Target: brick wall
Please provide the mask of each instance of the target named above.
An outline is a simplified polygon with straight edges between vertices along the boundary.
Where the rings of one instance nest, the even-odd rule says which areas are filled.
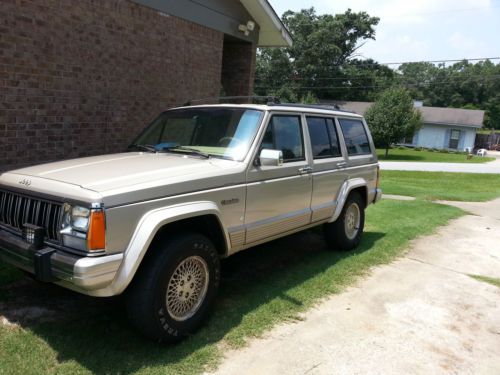
[[[229,40],[224,42],[222,66],[222,75],[221,80],[225,95],[232,96],[248,96],[253,94],[253,87],[256,58],[256,48],[255,44]]]
[[[217,96],[220,90],[223,34],[219,32],[122,0],[0,0],[0,171],[42,162],[123,150],[138,132],[162,110],[181,104],[189,98]]]

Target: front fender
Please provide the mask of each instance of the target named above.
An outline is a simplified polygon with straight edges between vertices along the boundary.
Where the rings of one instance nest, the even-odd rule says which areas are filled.
[[[344,181],[343,185],[341,186],[340,191],[337,198],[337,203],[336,208],[333,215],[328,222],[330,223],[335,221],[339,217],[342,210],[349,194],[353,190],[360,187],[367,187],[368,185],[367,181],[363,178],[359,177],[348,180]],[[368,202],[368,196],[365,196],[366,201]]]
[[[123,260],[113,281],[109,287],[105,290],[101,290],[99,294],[104,295],[116,295],[122,293],[132,280],[149,246],[160,228],[170,223],[181,220],[206,215],[215,215],[220,220],[220,213],[216,204],[209,201],[200,201],[166,207],[153,210],[145,214],[141,219],[124,253]],[[224,233],[226,244],[229,247],[229,239],[227,231],[224,228]]]

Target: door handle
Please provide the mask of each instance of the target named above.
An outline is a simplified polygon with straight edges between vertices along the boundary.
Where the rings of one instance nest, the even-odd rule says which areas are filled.
[[[303,167],[298,170],[300,174],[304,174],[311,173],[312,171],[312,167],[308,166],[304,166],[306,167]]]
[[[347,166],[347,162],[343,161],[344,162],[339,162],[337,163],[337,167],[342,168]]]

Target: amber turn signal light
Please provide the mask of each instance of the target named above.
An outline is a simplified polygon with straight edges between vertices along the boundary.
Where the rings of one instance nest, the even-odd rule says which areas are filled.
[[[90,219],[89,228],[87,236],[87,248],[89,251],[93,251],[105,249],[106,243],[105,235],[106,227],[104,211],[102,210],[95,210],[91,212]]]

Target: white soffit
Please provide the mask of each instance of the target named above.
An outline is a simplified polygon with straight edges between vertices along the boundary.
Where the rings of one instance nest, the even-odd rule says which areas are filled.
[[[255,22],[260,26],[260,30],[258,44],[259,47],[288,47],[292,45],[292,39],[289,33],[272,7],[267,0],[240,0],[243,5],[254,19]]]

